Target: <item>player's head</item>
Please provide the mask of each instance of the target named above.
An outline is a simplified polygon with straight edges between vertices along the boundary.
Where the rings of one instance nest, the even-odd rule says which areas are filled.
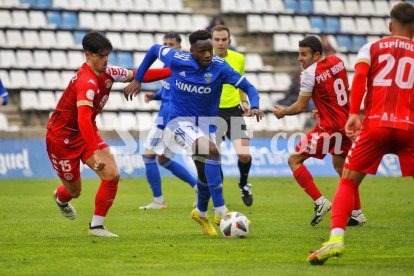
[[[200,66],[205,67],[209,66],[212,60],[213,53],[213,49],[210,32],[203,30],[199,30],[190,34],[189,41],[191,46],[190,51],[193,57]]]
[[[311,65],[316,62],[321,58],[323,53],[321,41],[315,36],[308,36],[303,39],[304,40],[299,41],[299,47],[298,60],[301,64],[302,68],[305,69],[309,67]]]
[[[165,34],[163,38],[163,45],[167,46],[174,49],[179,50],[181,49],[181,38],[177,33],[173,32],[169,32]]]
[[[414,29],[414,5],[408,2],[401,2],[395,5],[394,5],[390,13],[391,21],[389,25],[389,29],[392,34],[397,35],[409,36],[411,38],[413,37]]]
[[[226,56],[227,52],[227,50],[231,42],[230,35],[231,37],[230,31],[228,27],[224,25],[218,25],[214,27],[213,27],[211,31],[212,41],[215,54],[219,55],[220,56]]]
[[[87,64],[92,67],[95,72],[100,73],[104,72],[107,66],[109,55],[113,48],[111,42],[102,34],[95,31],[91,31],[86,34],[83,38],[82,43],[86,58]]]

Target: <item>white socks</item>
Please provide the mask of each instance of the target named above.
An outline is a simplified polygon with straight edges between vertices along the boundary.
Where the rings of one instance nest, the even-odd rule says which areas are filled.
[[[91,223],[91,227],[97,226],[99,225],[103,225],[103,224],[105,217],[94,215],[93,216]]]

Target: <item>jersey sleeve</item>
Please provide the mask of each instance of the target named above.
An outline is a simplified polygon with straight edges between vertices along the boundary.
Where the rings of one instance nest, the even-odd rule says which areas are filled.
[[[127,82],[131,77],[131,71],[126,69],[122,67],[114,66],[108,66],[106,70],[106,74],[110,76],[110,78],[112,78],[114,82]]]
[[[173,62],[174,53],[178,51],[162,45],[155,44],[149,49],[142,62],[139,66],[137,70],[137,72],[134,77],[136,81],[142,82],[143,79],[145,74],[153,63],[154,63],[156,59],[158,59],[164,63],[165,67],[171,67],[171,66]]]
[[[315,72],[317,63],[314,63],[302,72],[300,76],[300,95],[307,96],[311,96],[312,94],[315,83]]]
[[[77,82],[75,86],[76,92],[77,106],[87,105],[93,108],[93,101],[98,89],[98,87],[94,79],[89,79],[83,78],[85,79],[74,79],[76,80],[73,80]]]
[[[371,65],[371,56],[370,51],[372,43],[368,43],[363,46],[363,48],[362,46],[358,52],[356,64],[360,62],[364,62],[368,64],[369,65]]]

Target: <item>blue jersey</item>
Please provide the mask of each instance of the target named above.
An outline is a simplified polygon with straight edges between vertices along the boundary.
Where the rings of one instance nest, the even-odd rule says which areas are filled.
[[[8,102],[8,93],[4,86],[2,82],[0,78],[0,97],[3,99],[2,104],[2,105],[6,105]]]
[[[153,45],[148,52],[137,71],[135,78],[137,81],[141,81],[145,73],[151,65],[157,58],[164,63],[166,67],[170,67],[171,71],[170,83],[170,115],[169,120],[179,117],[216,117],[218,114],[219,105],[223,84],[227,83],[239,88],[247,93],[251,104],[251,108],[259,108],[259,97],[257,89],[241,75],[232,68],[221,58],[214,55],[210,65],[206,67],[199,66],[190,53],[186,52],[178,51],[168,47],[160,45]],[[211,132],[215,130],[215,127],[210,127]]]
[[[161,104],[157,119],[157,127],[164,129],[168,121],[170,113],[170,84],[169,82],[171,78],[161,80],[161,89],[155,93],[154,98],[154,100],[158,100],[161,101]]]

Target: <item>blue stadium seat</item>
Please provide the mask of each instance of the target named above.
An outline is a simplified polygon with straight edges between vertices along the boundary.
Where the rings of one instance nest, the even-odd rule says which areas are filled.
[[[300,3],[300,9],[299,9],[301,13],[310,14],[308,13],[313,13],[313,1],[311,0],[301,0]]]
[[[358,52],[361,47],[367,43],[365,36],[353,36],[352,41],[352,51],[357,52]]]
[[[340,26],[339,19],[336,17],[328,17],[326,18],[325,27],[326,27],[325,30],[327,33],[338,33],[340,30]]]
[[[37,0],[36,2],[36,6],[40,8],[47,8],[52,7],[52,0]]]
[[[48,24],[52,24],[58,26],[60,26],[62,23],[61,13],[56,11],[48,11],[47,14],[47,20]]]
[[[77,13],[75,12],[63,12],[62,15],[62,20],[61,27],[64,28],[68,29],[75,28],[78,26],[78,20]]]
[[[108,64],[111,65],[113,65],[118,66],[119,64],[118,65],[117,54],[115,52],[111,52],[109,56]]]
[[[285,10],[287,11],[291,11],[295,13],[297,13],[299,11],[299,7],[298,0],[285,0],[284,2]]]
[[[337,37],[337,41],[340,49],[338,50],[343,51],[352,51],[353,47],[353,44],[351,39],[350,36],[346,35],[338,35]]]
[[[133,60],[132,54],[128,52],[119,52],[117,56],[118,65],[125,68],[129,69],[133,69],[135,66]]]
[[[86,33],[86,31],[74,31],[74,39],[76,44],[82,44],[82,40]]]
[[[36,0],[20,0],[21,4],[25,4],[31,6],[35,6],[35,4]]]
[[[323,31],[325,31],[325,22],[323,18],[324,17],[318,16],[312,16],[310,19],[311,27],[314,28],[318,29],[322,32]]]

